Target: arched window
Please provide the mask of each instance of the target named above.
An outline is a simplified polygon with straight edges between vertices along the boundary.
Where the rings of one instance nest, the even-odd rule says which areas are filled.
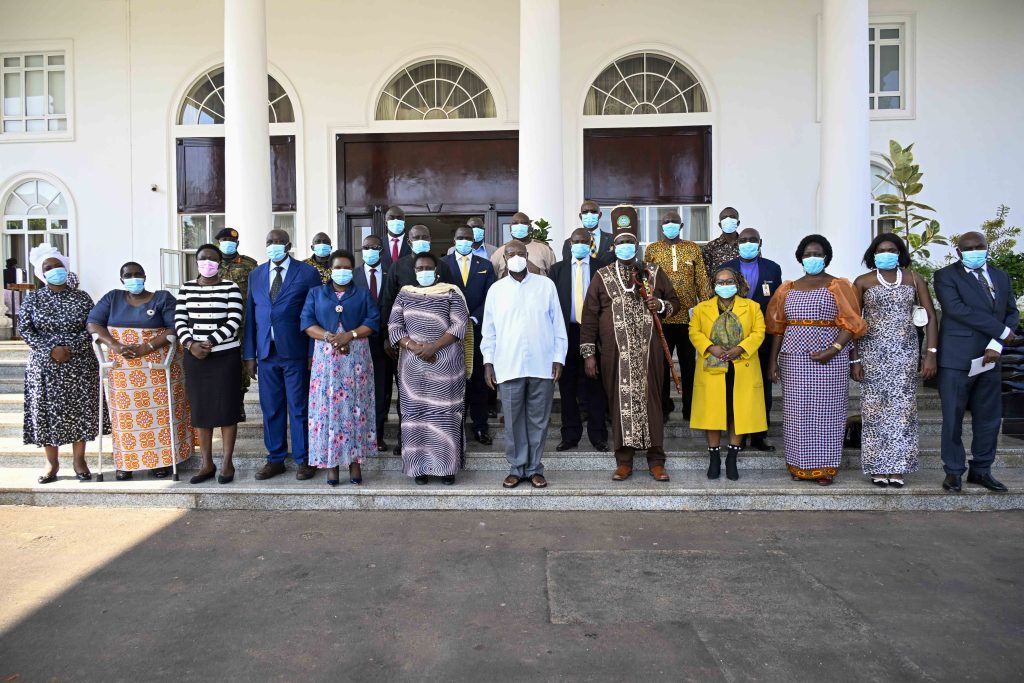
[[[485,81],[467,66],[446,59],[428,59],[404,68],[391,79],[378,97],[375,115],[375,120],[411,120],[493,118],[497,116],[494,99]]]
[[[188,90],[179,106],[176,122],[179,125],[215,125],[224,123],[224,66],[219,66],[202,75]],[[295,119],[292,104],[285,90],[273,76],[268,75],[268,99],[270,123],[293,123]]]
[[[886,169],[879,164],[870,163],[870,185],[871,189],[870,218],[872,236],[885,232],[892,232],[895,227],[895,220],[891,217],[886,216],[883,212],[883,207],[875,198],[883,194],[893,193],[895,189],[887,179],[889,175]]]
[[[19,267],[30,271],[28,255],[32,248],[44,242],[48,242],[60,250],[64,255],[69,255],[69,214],[68,201],[59,189],[46,180],[34,178],[19,183],[1,199],[4,213],[3,233],[4,239],[4,259],[15,258]]]
[[[620,58],[604,69],[591,85],[584,106],[583,115],[626,115],[700,113],[708,111],[707,95],[698,78],[686,67],[675,59],[652,52],[638,52]]]

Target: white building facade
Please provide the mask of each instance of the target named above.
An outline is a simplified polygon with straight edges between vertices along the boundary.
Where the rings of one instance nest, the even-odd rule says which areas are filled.
[[[935,207],[946,234],[975,228],[1002,203],[1024,213],[1024,42],[1024,3],[1019,0],[640,0],[635,3],[596,3],[579,0],[520,0],[364,3],[309,0],[0,0],[0,101],[0,210],[4,210],[2,253],[25,267],[28,248],[46,239],[65,247],[86,288],[95,295],[117,285],[117,266],[134,259],[170,285],[180,279],[184,256],[226,224],[241,231],[241,251],[263,261],[263,236],[274,224],[292,231],[296,255],[305,258],[312,235],[323,230],[344,246],[382,228],[382,211],[395,202],[434,229],[439,248],[467,215],[485,215],[492,240],[503,241],[506,222],[516,208],[549,221],[555,250],[577,224],[578,204],[591,195],[606,206],[626,200],[642,207],[643,241],[656,239],[659,212],[681,208],[691,240],[715,237],[717,214],[725,205],[739,208],[743,224],[761,229],[767,254],[795,273],[794,247],[802,235],[818,231],[834,241],[837,274],[852,276],[872,233],[872,157],[887,152],[889,139],[913,144],[926,184],[921,200]]]

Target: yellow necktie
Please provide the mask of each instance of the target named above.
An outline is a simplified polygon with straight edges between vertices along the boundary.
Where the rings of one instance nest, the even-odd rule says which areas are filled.
[[[463,256],[462,258],[461,273],[464,286],[468,284],[469,267],[468,262],[468,256]]]
[[[575,316],[576,322],[581,322],[583,309],[584,295],[584,289],[582,268],[583,262],[578,260],[575,262],[576,268],[575,285],[574,290]]]

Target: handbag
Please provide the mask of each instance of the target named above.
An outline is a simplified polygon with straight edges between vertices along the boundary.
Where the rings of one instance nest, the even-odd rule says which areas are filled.
[[[916,282],[914,288],[914,304],[912,308],[912,322],[916,327],[923,328],[928,324],[929,318],[927,310],[922,306],[920,304]]]

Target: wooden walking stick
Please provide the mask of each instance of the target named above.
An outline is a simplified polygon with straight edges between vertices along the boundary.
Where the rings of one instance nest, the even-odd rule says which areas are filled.
[[[651,311],[655,329],[659,337],[661,344],[672,379],[679,394],[682,395],[682,387],[681,380],[676,370],[663,330],[661,321],[657,313]],[[638,288],[646,304],[647,297],[650,296],[647,281],[648,274],[646,268],[641,264],[637,264],[636,268],[633,272],[631,278]]]

